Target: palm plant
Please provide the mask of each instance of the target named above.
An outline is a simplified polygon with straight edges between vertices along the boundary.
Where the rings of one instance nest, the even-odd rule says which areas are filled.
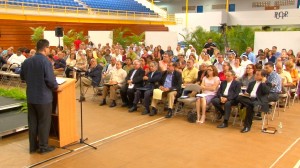
[[[47,27],[42,27],[40,26],[35,28],[31,27],[30,28],[33,32],[33,34],[31,36],[31,40],[35,45],[39,40],[44,38],[44,32],[46,28]]]
[[[224,50],[224,42],[222,36],[222,34],[217,32],[210,31],[206,31],[201,27],[197,27],[196,30],[190,33],[185,34],[187,35],[180,34],[184,39],[187,44],[191,44],[198,52],[202,50],[205,44],[209,38],[213,39],[213,40],[217,45],[217,46],[221,52],[222,51]]]
[[[253,29],[249,27],[244,27],[237,25],[239,26],[232,27],[228,29],[226,33],[229,44],[229,46],[233,49],[239,54],[240,54],[245,51],[245,49],[248,47],[252,47],[253,49],[254,43],[254,37],[255,33],[254,29]]]

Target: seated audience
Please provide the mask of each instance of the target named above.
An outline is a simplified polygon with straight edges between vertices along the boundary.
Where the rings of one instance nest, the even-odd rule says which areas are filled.
[[[245,72],[245,68],[241,66],[240,65],[241,59],[240,57],[236,57],[234,60],[234,66],[233,64],[232,69],[235,73],[237,78],[241,78],[243,76]]]
[[[226,80],[226,76],[225,76],[228,71],[232,70],[232,68],[228,62],[224,62],[222,65],[222,71],[218,73],[218,75],[221,81],[222,81]]]
[[[197,79],[198,75],[198,69],[193,66],[194,64],[194,63],[193,59],[189,59],[187,62],[187,67],[183,70],[182,75],[182,80],[184,81],[182,81],[184,85],[195,83]]]
[[[248,87],[248,84],[253,81],[255,80],[255,72],[256,70],[254,65],[252,64],[248,64],[246,67],[246,69],[244,75],[240,78],[238,79],[241,83],[242,86]]]
[[[219,79],[217,70],[215,66],[209,65],[206,70],[207,72],[202,81],[201,86],[202,94],[206,94],[205,95],[204,97],[199,97],[196,102],[197,119],[197,123],[201,123],[201,124],[205,122],[206,110],[206,105],[210,103],[211,101],[215,96],[218,89],[220,83],[220,79]],[[201,121],[200,118],[200,111],[202,110]]]
[[[168,63],[172,62],[170,60],[170,59],[169,55],[166,53],[163,54],[163,59],[159,61],[159,70],[162,72],[167,70],[167,67]]]
[[[65,74],[68,79],[70,76],[70,72],[72,72],[74,67],[76,64],[76,58],[75,60],[76,55],[75,53],[71,53],[69,57],[67,58],[66,63],[67,68],[66,69]]]
[[[151,99],[153,95],[153,89],[157,88],[158,87],[158,83],[161,79],[162,75],[160,71],[158,71],[158,63],[154,61],[149,64],[150,70],[143,78],[144,83],[143,87],[137,89],[134,95],[133,107],[130,110],[129,108],[129,112],[132,112],[137,110],[137,105],[140,100],[142,96],[144,97],[143,102],[145,109],[142,113],[142,115],[145,115],[150,113],[150,109],[149,108]]]
[[[100,106],[106,105],[106,98],[109,91],[109,98],[112,102],[111,101],[110,107],[115,107],[116,105],[116,98],[117,100],[116,90],[119,89],[124,86],[125,82],[125,79],[127,75],[127,73],[126,71],[122,69],[122,65],[121,61],[117,61],[116,64],[116,69],[114,70],[112,70],[109,80],[107,83],[104,83],[103,92],[103,99],[101,103],[100,102]]]
[[[248,66],[246,65],[253,64],[255,63],[251,63],[253,62],[249,60],[247,55],[241,55],[241,60],[242,58],[241,65],[241,66],[245,68]]]
[[[294,67],[294,63],[290,61],[286,61],[285,64],[285,72],[286,70],[289,74],[290,73],[292,80],[292,84],[294,84],[290,87],[296,87],[297,84],[299,79],[298,72]]]
[[[245,133],[250,131],[254,114],[254,112],[259,112],[257,111],[264,112],[268,112],[269,110],[269,106],[268,95],[270,91],[270,83],[266,83],[267,81],[266,76],[266,72],[263,70],[257,70],[255,74],[255,81],[250,82],[245,94],[238,97],[238,101],[246,107],[246,115],[244,123],[244,127],[241,131],[241,133]]]
[[[125,80],[125,84],[121,89],[120,91],[123,104],[122,107],[125,107],[132,108],[133,104],[135,89],[143,86],[143,77],[145,73],[145,71],[141,68],[141,64],[140,61],[136,60],[135,60],[133,64],[134,64],[134,69],[130,70]]]
[[[222,72],[223,70],[223,66],[222,66],[225,61],[224,60],[224,56],[223,55],[218,53],[216,56],[217,56],[217,60],[214,64],[215,67],[217,68],[218,72]]]
[[[59,51],[57,56],[59,57],[54,61],[54,63],[53,67],[54,73],[55,76],[59,75],[63,75],[64,72],[66,67],[66,60],[62,59],[64,58],[64,56],[61,51]]]
[[[230,115],[232,106],[237,104],[237,102],[236,100],[241,90],[241,85],[239,81],[234,80],[235,75],[234,71],[231,70],[226,73],[226,80],[221,82],[220,86],[217,92],[216,97],[212,99],[212,103],[216,109],[219,113],[217,119],[221,119],[224,114],[224,119],[223,123],[217,126],[217,128],[224,128],[228,127],[228,122]],[[223,110],[222,105],[224,105],[224,109]]]
[[[173,109],[175,98],[180,96],[181,90],[182,78],[181,74],[177,71],[175,71],[174,64],[176,63],[171,63],[173,62],[169,63],[167,67],[167,71],[163,72],[162,77],[159,83],[159,88],[162,92],[163,90],[163,97],[167,96],[168,104],[168,112],[166,116],[164,117],[169,118],[171,118],[173,114]],[[152,104],[151,102],[152,109],[150,113],[151,117],[153,115],[156,115],[157,111],[157,99],[152,99]]]
[[[103,67],[101,67],[98,63],[97,65],[97,61],[93,58],[90,62],[91,64],[84,77],[81,78],[81,95],[82,97],[85,89],[84,88],[84,87],[88,87],[90,86],[97,87],[99,84],[101,80],[101,74]],[[80,84],[80,80],[77,80],[76,85],[77,88]]]

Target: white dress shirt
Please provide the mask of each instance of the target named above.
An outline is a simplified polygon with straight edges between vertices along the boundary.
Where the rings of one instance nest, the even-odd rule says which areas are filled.
[[[256,93],[258,88],[261,83],[261,81],[256,81],[256,82],[250,94],[251,99],[252,98],[256,98],[257,97]]]
[[[231,82],[227,82],[227,85],[223,94],[226,96],[228,96],[228,92],[231,85],[232,81]]]

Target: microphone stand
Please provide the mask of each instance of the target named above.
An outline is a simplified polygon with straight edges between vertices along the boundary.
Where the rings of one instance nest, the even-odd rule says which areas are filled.
[[[91,145],[85,142],[85,141],[89,139],[87,138],[83,138],[83,107],[82,103],[85,99],[83,95],[82,88],[82,82],[81,77],[82,79],[81,73],[84,71],[79,70],[74,68],[75,71],[79,73],[80,91],[80,97],[78,101],[80,102],[80,115],[81,131],[81,135],[79,140],[79,144],[84,144],[96,150],[98,148],[96,147]],[[74,145],[76,144],[71,144]]]

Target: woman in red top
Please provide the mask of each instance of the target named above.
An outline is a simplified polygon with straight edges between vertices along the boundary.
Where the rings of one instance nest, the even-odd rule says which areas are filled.
[[[145,72],[145,74],[146,76],[149,71],[149,67],[146,61],[146,58],[142,57],[143,58],[140,58],[141,67]]]
[[[225,73],[229,71],[230,70],[232,70],[232,68],[230,64],[231,63],[225,62],[224,62],[222,66],[223,67],[223,71],[221,73],[220,71],[218,75],[220,79],[220,81],[225,81],[226,80]]]
[[[159,50],[156,46],[154,49],[153,55],[154,59],[154,61],[159,62],[161,59],[161,55]]]

